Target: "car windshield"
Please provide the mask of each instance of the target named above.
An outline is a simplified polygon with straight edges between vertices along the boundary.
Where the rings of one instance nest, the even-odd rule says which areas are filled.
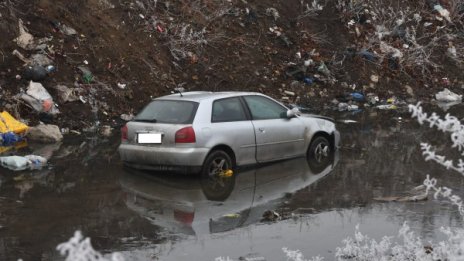
[[[147,122],[165,123],[178,124],[192,124],[196,111],[198,107],[198,103],[190,101],[161,100],[155,100],[148,104],[134,119],[134,121]]]

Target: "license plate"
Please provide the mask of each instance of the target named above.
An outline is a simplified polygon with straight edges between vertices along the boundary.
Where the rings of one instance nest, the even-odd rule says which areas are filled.
[[[145,144],[160,144],[162,141],[162,134],[158,133],[139,133],[138,136],[138,143]]]

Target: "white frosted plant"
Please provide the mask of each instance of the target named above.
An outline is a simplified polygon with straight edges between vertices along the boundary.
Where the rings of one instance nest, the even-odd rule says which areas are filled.
[[[73,237],[67,242],[62,243],[57,246],[57,250],[59,251],[61,255],[66,256],[66,261],[125,261],[122,255],[118,253],[111,254],[109,259],[104,257],[102,254],[95,250],[94,250],[88,237],[84,239],[80,231],[76,231]]]

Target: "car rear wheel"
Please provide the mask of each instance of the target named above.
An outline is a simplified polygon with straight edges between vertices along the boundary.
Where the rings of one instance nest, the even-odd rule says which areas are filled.
[[[326,137],[322,136],[317,136],[311,143],[309,147],[307,155],[308,157],[308,163],[311,170],[316,174],[321,171],[325,169],[328,165],[330,163],[331,151],[330,143]]]
[[[210,153],[206,159],[202,171],[201,183],[203,192],[209,200],[218,201],[222,201],[228,198],[234,187],[235,183],[235,177],[232,173],[232,176],[223,175],[228,171],[232,170],[232,161],[230,157],[226,152],[219,150]]]
[[[229,155],[225,152],[221,150],[217,150],[212,152],[207,156],[202,169],[202,176],[205,177],[221,176],[224,172],[228,170],[232,170],[232,161]]]

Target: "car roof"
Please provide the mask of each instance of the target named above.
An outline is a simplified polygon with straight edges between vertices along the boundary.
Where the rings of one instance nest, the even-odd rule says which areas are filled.
[[[255,92],[241,92],[237,91],[225,92],[217,92],[197,91],[194,91],[190,92],[183,92],[182,95],[179,93],[177,93],[160,97],[159,97],[155,99],[170,100],[182,100],[200,102],[201,100],[212,99],[217,99],[231,97],[247,95],[263,95],[263,94]]]

